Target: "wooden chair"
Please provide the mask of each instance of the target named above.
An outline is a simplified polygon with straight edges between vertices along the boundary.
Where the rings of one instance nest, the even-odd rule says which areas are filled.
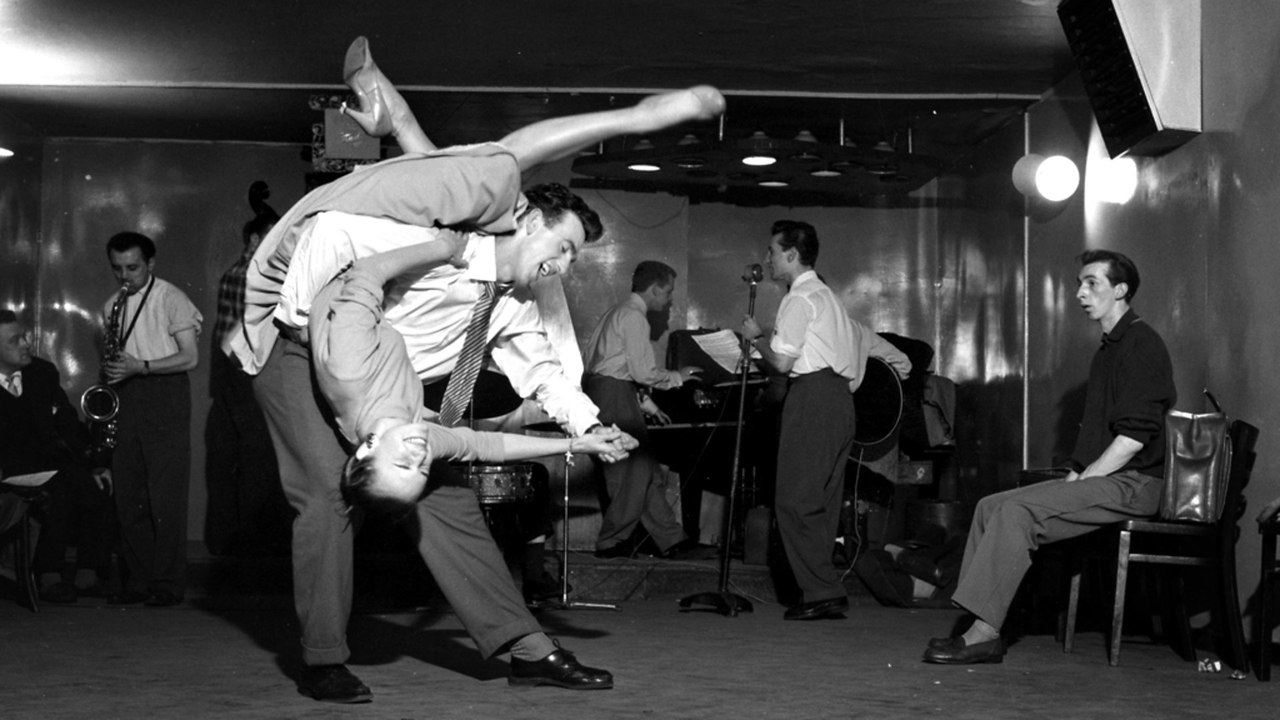
[[[1254,637],[1258,652],[1258,663],[1255,669],[1257,678],[1262,681],[1270,681],[1272,659],[1271,650],[1271,630],[1276,621],[1272,607],[1273,603],[1272,586],[1274,580],[1280,573],[1280,561],[1277,557],[1277,537],[1280,533],[1280,517],[1275,510],[1270,510],[1258,518],[1258,530],[1261,537],[1261,568],[1258,601],[1258,610],[1254,622]]]
[[[1221,519],[1215,523],[1196,523],[1153,519],[1126,521],[1113,526],[1117,541],[1115,587],[1109,650],[1109,665],[1118,666],[1123,625],[1128,568],[1131,563],[1141,563],[1206,568],[1213,577],[1213,613],[1218,629],[1226,639],[1226,652],[1219,653],[1230,667],[1248,672],[1248,659],[1237,587],[1235,549],[1239,533],[1237,523],[1244,510],[1243,490],[1249,480],[1254,460],[1254,451],[1259,429],[1245,422],[1237,420],[1232,422],[1230,430],[1233,460]],[[1080,566],[1077,562],[1071,576],[1063,642],[1064,652],[1072,652],[1081,576]],[[1185,611],[1180,613],[1183,636],[1189,638]],[[1136,552],[1135,545],[1151,543],[1152,551]],[[1114,532],[1110,528],[1099,532]]]
[[[39,592],[38,584],[31,567],[32,553],[30,512],[33,504],[44,500],[45,494],[42,489],[21,487],[0,483],[0,493],[17,514],[17,522],[6,531],[0,533],[0,545],[9,542],[15,543],[14,552],[14,566],[19,604],[37,613]]]

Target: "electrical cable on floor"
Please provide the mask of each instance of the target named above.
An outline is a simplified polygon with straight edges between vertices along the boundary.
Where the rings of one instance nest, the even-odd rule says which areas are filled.
[[[852,572],[862,551],[863,543],[858,515],[858,489],[862,466],[862,462],[865,452],[865,447],[860,447],[859,453],[856,465],[852,496],[853,510],[853,538],[856,546],[853,557],[849,560],[849,564],[840,577],[841,583]]]

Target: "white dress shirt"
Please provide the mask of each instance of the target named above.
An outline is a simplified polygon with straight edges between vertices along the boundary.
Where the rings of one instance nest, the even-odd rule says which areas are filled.
[[[790,371],[792,378],[828,368],[853,382],[860,382],[860,372],[855,344],[856,336],[853,322],[830,288],[821,281],[812,269],[798,275],[780,304],[770,347],[775,353],[797,358]]]
[[[22,393],[22,371],[18,370],[9,375],[0,372],[0,387],[4,387],[5,390],[15,397],[21,397]]]
[[[450,374],[463,347],[472,309],[482,291],[482,282],[496,282],[496,248],[494,236],[471,233],[463,257],[469,264],[464,270],[446,264],[420,276],[405,276],[393,282],[387,292],[385,318],[403,337],[411,362],[420,379],[429,382]],[[434,239],[436,231],[384,219],[338,212],[322,212],[309,219],[301,234],[281,287],[279,301],[273,318],[286,327],[305,329],[313,297],[348,263],[360,257]],[[597,408],[564,373],[555,350],[548,340],[534,299],[528,291],[516,289],[496,299],[489,325],[490,355],[521,397],[534,397],[545,412],[578,435],[597,422]]]

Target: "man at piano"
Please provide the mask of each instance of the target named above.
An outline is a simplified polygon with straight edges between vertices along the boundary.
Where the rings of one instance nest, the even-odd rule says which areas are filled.
[[[690,366],[671,371],[657,366],[650,338],[651,328],[645,313],[664,313],[670,308],[677,273],[673,268],[659,261],[642,261],[634,268],[630,295],[608,311],[595,326],[584,354],[583,390],[598,407],[600,422],[615,426],[634,437],[640,444],[626,459],[602,467],[609,499],[597,540],[597,558],[628,558],[636,555],[650,538],[661,559],[706,559],[714,551],[689,539],[657,480],[658,468],[646,428],[646,415],[663,424],[670,420],[647,395],[647,391],[677,388],[696,377],[700,369]]]

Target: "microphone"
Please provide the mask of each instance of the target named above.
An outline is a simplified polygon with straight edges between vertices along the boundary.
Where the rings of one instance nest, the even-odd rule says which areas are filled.
[[[742,279],[747,282],[753,285],[762,281],[763,277],[763,269],[761,264],[755,263],[746,265]]]

